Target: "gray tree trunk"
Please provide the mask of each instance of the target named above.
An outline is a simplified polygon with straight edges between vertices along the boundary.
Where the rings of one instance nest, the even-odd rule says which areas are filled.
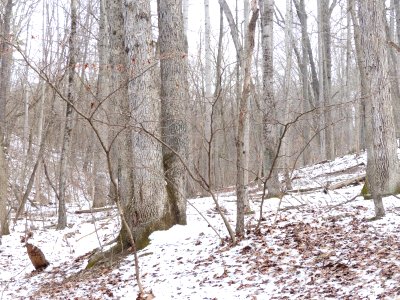
[[[242,69],[246,59],[248,58],[245,56],[250,54],[243,52],[243,47],[240,41],[239,36],[239,32],[231,11],[225,0],[219,0],[220,7],[221,7],[228,21],[231,32],[231,36],[234,44],[235,45],[237,61],[236,68],[236,95],[238,106],[241,105],[243,94],[240,90],[240,70]],[[238,136],[242,134],[238,130],[237,135],[237,139],[242,139],[244,155],[241,160],[239,167],[237,161],[237,170],[240,168],[244,171],[243,176],[244,176],[242,183],[235,182],[239,185],[245,184],[245,190],[247,190],[248,180],[249,154],[250,156],[249,145],[249,115],[247,112],[244,116],[243,125],[244,126],[243,131],[244,136],[239,138]],[[237,197],[243,201],[244,208],[246,212],[250,212],[250,207],[248,198],[248,194],[247,192]],[[249,108],[249,102],[250,101],[246,100],[246,113]],[[240,124],[234,123],[234,128]],[[242,175],[237,174],[237,179]],[[242,117],[243,116],[239,116],[239,122]],[[250,80],[249,84],[251,84],[251,76]],[[235,19],[238,19],[237,15]],[[247,95],[248,98],[251,95]],[[239,106],[239,111],[241,108]],[[235,143],[238,145],[238,142]]]
[[[332,85],[331,74],[332,65],[331,52],[331,32],[330,19],[332,6],[331,8],[328,0],[317,1],[318,5],[318,40],[319,62],[319,81],[320,87],[319,102],[319,106],[321,109],[321,121],[320,125],[321,135],[321,153],[323,153],[323,158],[330,159],[330,160],[334,159],[335,154],[333,134],[332,103],[331,89]]]
[[[4,15],[2,16],[1,31],[2,34],[0,46],[0,57],[1,61],[0,70],[0,237],[2,235],[9,234],[9,226],[7,208],[8,173],[8,167],[4,151],[5,135],[7,134],[6,121],[6,105],[10,87],[11,75],[12,51],[10,51],[11,47],[6,43],[10,40],[12,9],[13,4],[12,0],[8,0],[6,3]]]
[[[364,54],[362,50],[361,41],[361,31],[358,19],[356,15],[355,8],[354,0],[348,0],[348,5],[354,29],[354,38],[356,57],[357,65],[359,70],[360,76],[360,85],[361,93],[359,103],[359,110],[358,125],[359,129],[358,133],[358,150],[362,150],[366,149],[366,99],[368,95],[366,72],[364,65]]]
[[[367,108],[367,112],[371,119],[367,124],[367,147],[368,151],[367,174],[367,178],[370,190],[374,200],[376,218],[382,217],[385,213],[382,201],[382,195],[398,193],[400,188],[399,179],[399,164],[397,154],[397,146],[391,96],[390,87],[388,56],[386,45],[385,23],[383,11],[385,7],[383,1],[371,0],[359,1],[359,12],[361,35],[361,45],[364,57],[364,65],[367,82],[366,82],[368,93],[366,100]]]
[[[262,103],[264,112],[263,113],[263,135],[265,152],[264,155],[264,176],[270,176],[267,184],[268,190],[268,197],[281,197],[281,193],[278,170],[276,167],[278,164],[277,160],[278,156],[276,152],[277,144],[277,126],[278,126],[276,101],[274,94],[274,80],[273,51],[274,47],[273,42],[273,22],[274,0],[263,0],[259,2],[261,14],[262,45],[263,53],[263,98]]]
[[[93,103],[92,109],[97,109],[93,116],[95,119],[102,120],[106,120],[106,113],[105,109],[108,103],[103,103],[109,94],[109,87],[110,83],[108,80],[107,67],[107,63],[109,60],[109,50],[107,34],[107,28],[108,26],[106,9],[105,4],[105,0],[100,0],[100,14],[99,29],[98,46],[99,68],[97,83],[96,99],[96,103]],[[108,180],[105,176],[106,167],[105,155],[100,146],[99,141],[94,141],[96,149],[94,152],[93,164],[93,207],[104,207],[107,203],[107,195],[109,188]],[[107,128],[101,121],[94,125],[99,129],[100,137],[105,144],[108,144],[107,137]],[[99,109],[97,106],[101,105]]]
[[[68,101],[66,110],[64,132],[62,145],[60,162],[59,185],[58,221],[57,226],[58,230],[64,229],[67,225],[66,204],[65,195],[66,197],[67,168],[69,159],[69,155],[71,147],[71,136],[73,125],[73,104],[75,101],[74,82],[77,52],[76,45],[77,21],[77,4],[76,0],[71,0],[71,32],[69,38],[68,84],[68,92],[67,97]]]
[[[1,61],[0,70],[0,74],[1,78],[0,83],[0,125],[3,131],[3,137],[2,144],[7,138],[6,110],[6,105],[8,98],[10,89],[11,79],[12,53],[12,49],[8,42],[10,42],[11,36],[11,24],[13,1],[11,0],[7,0],[5,7],[4,16],[2,16],[1,25],[1,33],[2,35],[0,45],[0,57]]]
[[[147,245],[149,235],[156,230],[169,228],[172,222],[168,213],[170,209],[164,176],[162,145],[139,127],[158,137],[161,136],[160,124],[161,110],[160,99],[157,92],[156,81],[154,69],[157,63],[154,59],[154,52],[152,40],[152,31],[150,1],[146,0],[135,1],[131,0],[125,0],[123,5],[125,37],[124,41],[127,57],[128,72],[130,79],[128,84],[129,102],[131,109],[130,113],[135,129],[132,135],[132,160],[134,164],[131,168],[133,187],[131,198],[124,203],[124,213],[127,225],[132,233],[138,249],[142,248]],[[120,233],[120,240],[123,245],[130,245],[129,232],[125,224]]]
[[[4,149],[2,145],[0,145],[0,240],[2,235],[6,235],[9,234],[9,224],[8,220],[7,201],[8,180],[7,163],[5,156]],[[1,139],[4,137],[0,129],[0,137]]]
[[[164,142],[174,151],[166,147],[163,148],[163,153],[164,169],[167,183],[168,199],[170,203],[172,220],[173,224],[186,224],[186,185],[187,175],[184,167],[178,156],[175,153],[179,155],[181,159],[187,160],[188,154],[188,141],[187,104],[189,99],[187,75],[188,68],[187,53],[185,45],[185,39],[183,23],[182,6],[181,0],[158,0],[158,13],[159,35],[158,43],[160,48],[161,74],[162,137]],[[206,83],[206,97],[212,97],[211,88],[211,74],[207,74],[206,77],[210,82]],[[211,58],[206,55],[206,62]],[[207,102],[212,100],[207,98]],[[211,115],[211,112],[205,111]]]
[[[308,35],[307,22],[307,15],[305,11],[305,7],[304,0],[294,1],[298,17],[300,21],[301,27],[301,36],[302,56],[300,65],[300,69],[302,85],[302,98],[303,113],[309,111],[311,107],[311,97],[309,91],[309,72],[308,67],[309,63],[308,48],[309,39]],[[303,148],[304,150],[302,155],[304,166],[311,162],[311,152],[309,147],[307,147],[310,141],[310,128],[313,124],[307,116],[303,122]]]
[[[239,110],[238,131],[236,143],[237,155],[237,179],[236,183],[237,203],[237,213],[236,234],[243,236],[244,234],[244,224],[245,202],[248,198],[248,182],[246,182],[246,174],[248,165],[245,160],[248,155],[246,152],[245,142],[246,134],[246,126],[245,122],[248,117],[249,111],[248,113],[250,91],[252,62],[254,46],[254,41],[255,29],[258,16],[258,9],[254,9],[251,19],[249,23],[247,33],[245,45],[245,59],[243,63],[244,67],[244,78],[242,94],[240,101]]]

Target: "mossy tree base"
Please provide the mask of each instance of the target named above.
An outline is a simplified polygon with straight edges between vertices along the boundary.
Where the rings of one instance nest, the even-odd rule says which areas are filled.
[[[107,263],[112,261],[113,257],[117,257],[123,255],[127,255],[130,253],[128,251],[132,245],[130,241],[129,235],[126,228],[123,227],[121,230],[117,239],[117,244],[108,250],[104,251],[100,251],[94,254],[87,264],[86,269],[89,269],[93,267],[98,264]],[[150,242],[149,238],[150,234],[156,231],[163,230],[167,230],[174,225],[175,218],[169,211],[161,220],[149,223],[145,226],[136,227],[131,229],[133,233],[135,241],[136,251],[141,250],[148,246]]]

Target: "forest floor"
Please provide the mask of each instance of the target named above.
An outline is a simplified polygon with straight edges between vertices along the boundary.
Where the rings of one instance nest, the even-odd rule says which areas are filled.
[[[294,191],[290,191],[282,200],[270,199],[264,203],[262,221],[259,230],[254,230],[259,217],[260,191],[255,188],[251,191],[252,207],[256,213],[246,217],[247,234],[236,246],[229,245],[226,238],[227,233],[211,199],[207,198],[190,199],[188,207],[188,226],[175,226],[169,230],[152,233],[150,246],[138,252],[142,282],[146,290],[153,293],[156,299],[395,299],[400,297],[400,200],[394,197],[383,198],[387,215],[379,221],[369,221],[374,215],[373,202],[356,196],[360,194],[362,182],[336,189],[329,189],[337,183],[365,174],[365,156],[348,155],[331,162],[326,162],[297,170],[293,174]],[[92,250],[97,247],[102,247],[118,235],[119,224],[116,210],[95,213],[75,214],[75,210],[82,209],[81,205],[68,208],[68,228],[62,231],[55,231],[56,213],[54,207],[31,209],[27,218],[18,221],[12,229],[11,235],[3,237],[0,247],[0,299],[136,299],[138,291],[134,275],[133,255],[113,259],[109,263],[86,271],[85,266]],[[33,231],[31,242],[42,250],[51,264],[41,272],[35,271],[20,240],[27,228]],[[236,219],[234,191],[229,189],[217,195],[233,227]],[[211,227],[193,207],[201,212],[211,225]],[[214,228],[223,239],[218,238]]]

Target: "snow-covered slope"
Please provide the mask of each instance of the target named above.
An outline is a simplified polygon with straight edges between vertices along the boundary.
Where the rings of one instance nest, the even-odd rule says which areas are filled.
[[[152,292],[157,299],[393,299],[400,296],[400,200],[394,197],[388,197],[383,200],[388,213],[384,219],[372,222],[367,220],[374,215],[372,202],[359,197],[351,201],[361,190],[361,185],[348,186],[344,188],[323,193],[322,189],[328,183],[339,182],[365,172],[365,157],[350,156],[298,170],[293,175],[294,189],[318,187],[322,188],[301,193],[292,192],[283,198],[278,211],[279,199],[270,199],[265,201],[263,220],[259,229],[255,231],[260,203],[260,192],[255,189],[252,195],[252,207],[257,213],[246,217],[247,233],[244,239],[234,246],[226,239],[227,234],[210,198],[189,199],[190,203],[204,215],[213,228],[189,205],[187,226],[178,225],[168,230],[152,233],[150,246],[139,252],[141,278],[145,289]],[[118,234],[119,226],[116,210],[91,214],[74,214],[75,208],[69,208],[69,228],[63,231],[57,231],[50,225],[56,221],[55,210],[43,208],[39,210],[31,209],[29,218],[18,221],[11,235],[3,237],[3,242],[0,248],[0,299],[135,299],[138,292],[134,275],[133,255],[129,255],[120,260],[113,258],[110,263],[88,271],[84,270],[88,257],[87,253],[113,239]],[[42,272],[35,272],[20,240],[26,228],[32,229],[34,235],[31,242],[40,247],[52,264]],[[219,194],[219,200],[227,212],[227,216],[233,226],[235,219],[235,197],[230,194]],[[215,234],[214,229],[222,236],[222,240]]]

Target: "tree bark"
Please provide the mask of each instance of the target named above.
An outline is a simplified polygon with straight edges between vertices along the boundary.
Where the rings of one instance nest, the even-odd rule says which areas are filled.
[[[273,51],[274,47],[273,42],[273,22],[274,0],[260,0],[262,38],[263,58],[263,133],[265,151],[264,156],[264,175],[270,177],[267,184],[268,190],[268,197],[281,197],[281,194],[278,170],[276,167],[272,168],[273,165],[277,166],[278,153],[276,153],[277,143],[277,124],[278,126],[276,101],[274,95],[274,80]]]
[[[7,131],[6,124],[6,105],[10,87],[11,77],[11,71],[12,53],[11,48],[8,44],[10,41],[11,24],[12,10],[13,5],[12,0],[7,0],[2,22],[2,34],[0,46],[0,57],[1,61],[0,70],[0,134],[0,237],[3,235],[9,234],[9,227],[7,207],[8,173],[7,161],[5,156],[4,149]]]
[[[348,4],[354,29],[354,39],[357,65],[359,70],[360,76],[360,85],[361,93],[359,103],[359,119],[358,125],[359,129],[358,142],[358,149],[362,150],[366,149],[366,100],[368,95],[367,84],[366,72],[364,66],[364,54],[362,50],[361,41],[361,31],[358,19],[356,15],[355,8],[354,0],[348,0]]]
[[[170,210],[164,177],[162,147],[155,139],[138,128],[143,127],[149,132],[159,137],[161,136],[160,123],[161,105],[156,86],[154,67],[156,63],[154,59],[154,52],[152,38],[150,0],[126,0],[123,7],[125,36],[124,40],[127,58],[126,62],[129,67],[129,77],[134,79],[128,82],[129,102],[131,109],[130,114],[136,128],[132,135],[132,160],[131,173],[133,185],[131,189],[131,196],[123,202],[126,223],[122,228],[120,234],[120,242],[124,246],[130,245],[129,231],[132,232],[138,250],[147,245],[149,235],[156,230],[169,228],[172,222],[168,213]]]
[[[7,162],[6,160],[3,146],[0,143],[0,240],[2,235],[6,235],[9,234],[9,226],[7,206],[7,199],[8,181]],[[0,129],[0,138],[3,138],[2,133]]]
[[[237,156],[237,179],[236,183],[237,203],[237,213],[236,234],[243,236],[244,234],[244,224],[245,202],[248,197],[248,185],[246,181],[246,164],[245,159],[248,154],[246,153],[245,140],[245,123],[249,113],[248,110],[249,105],[248,103],[250,94],[251,72],[252,61],[254,46],[254,39],[256,23],[258,16],[259,9],[254,9],[251,19],[248,25],[247,37],[245,45],[244,76],[242,95],[239,107],[238,134],[236,142]]]
[[[328,0],[320,0],[318,3],[318,40],[319,62],[319,88],[320,92],[319,97],[319,106],[321,109],[321,121],[320,125],[321,135],[321,153],[323,153],[323,157],[330,160],[334,159],[335,154],[333,134],[332,104],[331,93],[332,82],[331,77],[332,62],[331,55],[331,28],[330,24],[331,8]]]
[[[163,141],[172,148],[163,147],[163,156],[164,168],[167,184],[168,199],[171,210],[171,225],[176,224],[186,224],[186,185],[187,175],[183,164],[175,153],[179,154],[180,157],[187,160],[188,156],[188,144],[187,103],[189,98],[188,91],[187,71],[188,67],[188,58],[185,43],[185,39],[183,23],[182,6],[181,0],[158,0],[158,12],[160,59],[161,69],[161,103],[162,133]],[[212,97],[211,88],[211,73],[205,76],[210,82],[206,83],[206,97]],[[206,64],[210,57],[206,56]],[[212,100],[207,98],[207,102]],[[205,111],[210,114],[211,118],[211,112]],[[211,69],[210,65],[207,66]]]
[[[375,205],[375,213],[377,218],[383,217],[385,213],[382,202],[382,195],[393,194],[398,193],[400,188],[399,179],[399,164],[397,154],[397,146],[390,88],[388,56],[386,41],[384,12],[384,2],[375,0],[359,1],[359,12],[361,35],[361,45],[364,57],[364,67],[367,81],[366,84],[368,92],[366,100],[368,116],[372,117],[368,127],[367,146],[368,151],[367,174],[368,183]]]
[[[109,47],[107,33],[108,22],[105,4],[105,0],[100,0],[100,12],[98,45],[99,68],[97,82],[96,99],[96,103],[93,103],[93,107],[96,111],[93,116],[95,120],[106,120],[106,107],[110,107],[111,105],[107,103],[103,103],[109,94],[110,81],[109,83],[107,71],[108,71],[107,64],[109,60]],[[102,150],[99,141],[94,141],[95,147],[93,162],[93,208],[104,207],[107,203],[107,193],[109,189],[109,184],[104,172],[106,171],[105,153]],[[95,124],[99,130],[101,136],[99,137],[108,145],[107,136],[107,127],[101,122],[96,122]],[[97,105],[101,105],[100,109]],[[93,133],[93,138],[96,138]]]
[[[62,145],[60,162],[59,185],[58,221],[57,226],[58,230],[64,229],[67,225],[66,204],[65,198],[66,192],[67,172],[67,168],[69,160],[69,155],[71,147],[71,136],[73,125],[73,108],[72,106],[75,101],[74,82],[77,53],[76,44],[77,22],[77,4],[76,0],[71,0],[71,32],[69,38],[69,49],[68,72],[68,93],[67,97],[68,101],[66,110],[64,132]]]

